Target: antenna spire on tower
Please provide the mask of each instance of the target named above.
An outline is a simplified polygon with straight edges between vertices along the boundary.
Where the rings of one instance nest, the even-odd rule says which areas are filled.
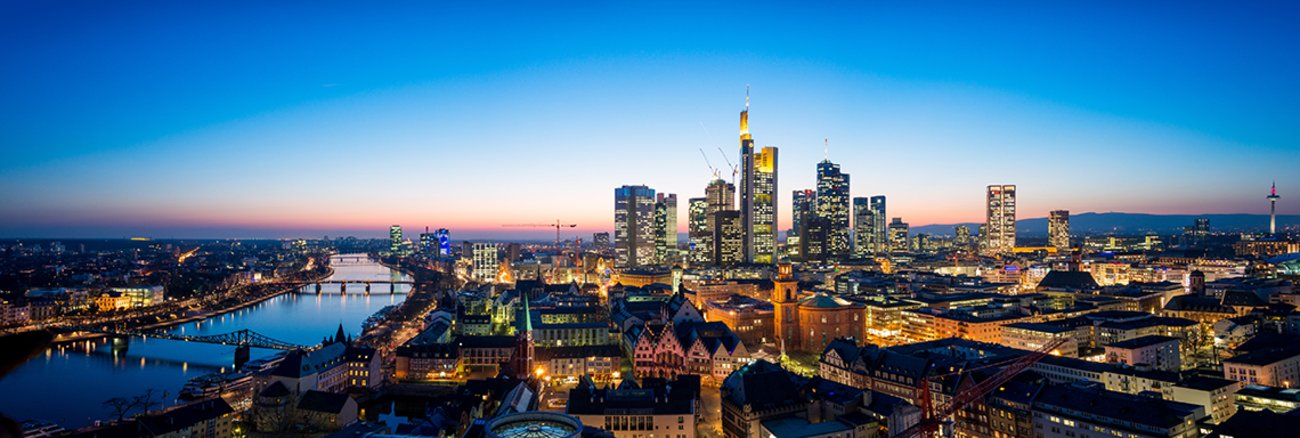
[[[824,138],[824,159],[829,162],[829,157],[828,159],[829,153],[828,138]]]
[[[750,102],[750,86],[748,83],[746,86],[746,93],[745,110],[748,111]]]

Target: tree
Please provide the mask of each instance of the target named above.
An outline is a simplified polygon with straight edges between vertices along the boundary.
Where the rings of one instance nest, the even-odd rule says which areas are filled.
[[[104,401],[103,404],[119,422],[124,420],[134,406],[132,401],[122,397],[115,397]]]

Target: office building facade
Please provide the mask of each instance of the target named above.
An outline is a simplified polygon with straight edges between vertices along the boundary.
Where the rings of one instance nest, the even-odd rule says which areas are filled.
[[[639,266],[654,263],[657,237],[654,218],[656,199],[654,190],[646,186],[625,186],[615,189],[615,231],[614,240],[616,265],[620,267]]]

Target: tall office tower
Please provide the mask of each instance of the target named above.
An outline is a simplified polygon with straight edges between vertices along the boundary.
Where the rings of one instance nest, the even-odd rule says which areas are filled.
[[[432,233],[430,233],[427,225],[424,232],[419,235],[419,252],[425,254],[432,254],[434,250],[434,243],[436,240],[436,236]]]
[[[870,207],[870,198],[864,197],[857,197],[852,199],[853,211],[853,251],[852,253],[854,258],[866,258],[874,253],[872,238],[875,234],[872,228],[874,221]]]
[[[870,197],[870,209],[872,213],[871,218],[873,222],[872,228],[874,235],[871,241],[873,247],[872,254],[882,254],[888,252],[888,241],[887,228],[888,218],[886,214],[886,198],[883,194]]]
[[[389,235],[390,244],[389,251],[393,253],[398,253],[401,249],[403,237],[402,227],[399,225],[391,225]]]
[[[794,190],[792,197],[792,228],[787,234],[787,245],[788,251],[793,259],[801,260],[801,237],[803,229],[807,222],[815,216],[816,212],[815,208],[816,196],[816,192],[810,189]]]
[[[908,236],[909,230],[909,225],[901,220],[902,218],[896,217],[889,223],[888,227],[890,246],[891,252],[907,252],[909,249],[909,240]]]
[[[1016,185],[989,185],[987,189],[986,220],[988,236],[983,236],[987,244],[987,249],[991,254],[1004,255],[1012,253],[1016,242]]]
[[[706,263],[710,261],[712,248],[712,232],[709,228],[708,211],[708,203],[707,198],[689,198],[688,203],[688,223],[689,255],[692,263]]]
[[[777,147],[765,147],[756,153],[752,149],[752,140],[746,140],[742,135],[742,163],[744,167],[740,190],[740,209],[745,229],[745,245],[747,261],[760,264],[771,264],[775,262],[776,232]]]
[[[677,253],[677,199],[675,194],[659,193],[656,198],[655,209],[656,244],[655,257],[659,264],[668,264],[675,260]]]
[[[615,189],[615,228],[614,243],[616,267],[632,267],[654,263],[657,235],[654,225],[655,207],[655,191],[647,186],[625,186]]]
[[[610,244],[610,234],[607,232],[601,232],[599,233],[593,233],[593,240],[592,240],[594,247],[598,250],[603,250],[608,248]]]
[[[494,281],[500,268],[498,254],[498,248],[496,244],[488,243],[474,242],[472,246],[471,262],[473,278],[477,281],[485,283],[489,283]]]
[[[849,192],[850,182],[849,175],[841,172],[840,167],[827,159],[817,164],[817,215],[828,220],[827,244],[826,255],[831,258],[838,259],[848,258],[850,245],[849,238],[850,213],[849,208]]]
[[[726,182],[719,178],[715,178],[706,186],[707,213],[711,214],[720,211],[735,210],[734,204],[735,190],[734,185]]]
[[[1270,219],[1269,232],[1271,236],[1276,233],[1276,218],[1275,209],[1276,203],[1280,198],[1276,190],[1276,184],[1274,181],[1270,193],[1267,197],[1270,203]]]
[[[713,233],[714,239],[713,264],[720,266],[733,266],[745,262],[743,242],[744,241],[743,228],[740,212],[736,210],[718,211],[712,215],[714,224]]]
[[[970,230],[968,226],[964,225],[958,225],[955,229],[954,245],[961,249],[969,249],[971,238]]]
[[[987,254],[988,252],[987,240],[985,237],[988,233],[988,227],[986,223],[984,224],[978,224],[978,234],[976,242],[977,247],[976,250],[981,254]]]
[[[449,230],[445,228],[439,228],[436,233],[438,242],[438,253],[442,256],[449,256],[451,253],[451,241],[449,235]]]
[[[827,252],[829,236],[830,220],[815,215],[811,215],[805,218],[800,238],[800,255],[803,262],[823,262],[827,260],[828,256]]]
[[[1049,245],[1058,249],[1066,249],[1070,247],[1069,210],[1056,210],[1049,212],[1048,230],[1049,238]]]

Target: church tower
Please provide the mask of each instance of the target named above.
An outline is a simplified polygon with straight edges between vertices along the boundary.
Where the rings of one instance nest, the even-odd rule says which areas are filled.
[[[770,300],[775,310],[775,329],[778,344],[783,355],[787,348],[795,348],[799,345],[798,290],[798,283],[792,272],[792,264],[785,262],[777,265],[777,273],[773,281],[774,286],[772,296]]]

